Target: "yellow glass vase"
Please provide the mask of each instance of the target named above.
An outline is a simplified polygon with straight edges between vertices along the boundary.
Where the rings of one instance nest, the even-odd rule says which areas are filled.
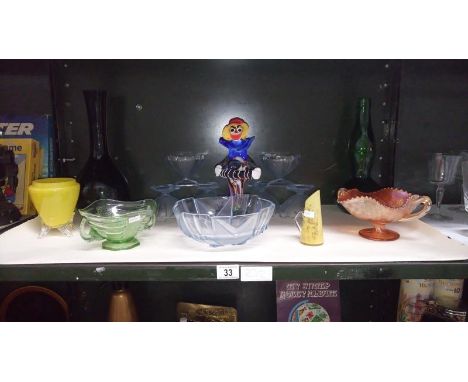
[[[74,178],[45,178],[33,181],[29,188],[29,192],[32,202],[38,213],[42,221],[42,226],[40,234],[41,237],[46,235],[50,229],[57,229],[69,237],[72,232],[72,223],[75,209],[79,195],[80,185]]]

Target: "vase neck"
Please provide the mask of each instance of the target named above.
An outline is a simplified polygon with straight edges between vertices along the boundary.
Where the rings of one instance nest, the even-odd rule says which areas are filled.
[[[355,140],[353,156],[354,164],[354,177],[363,180],[369,179],[370,175],[371,164],[373,156],[373,143],[371,138],[370,114],[370,99],[366,97],[361,97],[358,101],[358,127]]]
[[[368,135],[368,131],[370,123],[370,113],[369,115],[370,104],[369,99],[364,97],[359,100],[359,122],[360,130],[362,135]]]
[[[106,103],[107,99],[105,91],[97,90],[86,90],[84,93],[88,117],[90,137],[90,156],[94,159],[101,159],[108,156],[107,139],[107,128]]]

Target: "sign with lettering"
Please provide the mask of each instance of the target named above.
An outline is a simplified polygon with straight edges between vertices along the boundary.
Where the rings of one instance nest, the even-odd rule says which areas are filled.
[[[341,320],[340,303],[339,280],[323,281],[276,281],[277,303],[277,321],[283,321],[322,322]]]

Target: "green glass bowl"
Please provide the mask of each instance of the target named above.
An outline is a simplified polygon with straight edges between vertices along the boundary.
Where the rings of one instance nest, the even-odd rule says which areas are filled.
[[[140,244],[136,237],[137,233],[142,230],[152,228],[155,222],[156,208],[156,201],[148,199],[137,201],[122,201],[107,199],[100,199],[92,203],[85,208],[78,210],[83,218],[80,227],[80,234],[83,239],[89,241],[103,241],[102,248],[112,250],[121,250],[133,248]]]

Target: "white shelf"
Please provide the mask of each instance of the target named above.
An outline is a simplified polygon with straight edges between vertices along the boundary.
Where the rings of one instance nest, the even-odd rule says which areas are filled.
[[[441,220],[433,219],[430,215],[426,215],[422,220],[438,230],[445,235],[468,246],[468,214],[461,205],[443,205],[441,208],[441,214],[448,216],[452,219],[448,220]]]
[[[0,235],[0,265],[70,264],[167,263],[267,263],[273,264],[290,263],[349,263],[422,262],[426,261],[437,262],[468,260],[468,247],[456,241],[452,240],[435,228],[421,221],[391,224],[388,227],[400,233],[400,239],[392,242],[375,242],[361,238],[357,232],[368,225],[341,211],[335,206],[323,206],[324,235],[325,245],[315,247],[302,245],[299,241],[299,234],[292,219],[273,218],[269,227],[264,233],[244,245],[213,248],[184,236],[173,221],[166,223],[159,223],[151,230],[142,232],[138,237],[142,245],[129,250],[115,252],[101,249],[100,242],[87,242],[81,239],[76,228],[73,236],[69,239],[56,231],[39,240],[38,235],[40,222],[38,218],[31,220]]]

